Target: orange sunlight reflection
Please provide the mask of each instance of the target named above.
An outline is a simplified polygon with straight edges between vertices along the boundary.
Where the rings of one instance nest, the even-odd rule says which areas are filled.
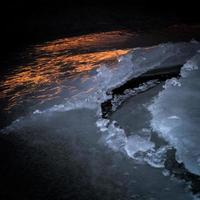
[[[84,79],[88,79],[87,72],[99,66],[99,64],[115,61],[117,57],[126,54],[130,49],[114,49],[115,43],[124,42],[130,37],[130,34],[124,35],[119,31],[105,33],[93,34],[77,37],[56,40],[52,42],[48,42],[34,47],[31,51],[31,55],[33,56],[33,61],[27,65],[23,66],[19,66],[16,70],[6,76],[3,82],[0,83],[0,99],[6,98],[7,104],[6,110],[11,110],[15,105],[21,104],[29,98],[39,100],[40,103],[57,98],[64,88],[70,90],[73,86],[64,84],[63,81],[75,78],[79,74],[83,74],[79,84],[83,83]]]
[[[116,31],[104,32],[79,36],[68,38],[61,39],[50,42],[48,42],[44,45],[38,45],[37,48],[39,50],[44,51],[48,53],[56,53],[62,51],[66,51],[76,49],[82,50],[86,50],[94,48],[96,48],[100,49],[101,47],[105,48],[106,47],[112,47],[110,48],[116,47],[116,45],[122,44],[130,40],[137,35],[123,30],[120,31]]]

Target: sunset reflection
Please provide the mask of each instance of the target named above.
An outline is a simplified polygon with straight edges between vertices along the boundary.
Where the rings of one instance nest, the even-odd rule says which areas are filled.
[[[130,36],[130,34],[124,35],[119,32],[121,31],[102,33],[70,38],[62,39],[36,46],[29,52],[32,57],[32,61],[26,65],[17,67],[15,71],[10,74],[8,74],[0,84],[0,99],[6,99],[7,103],[6,110],[9,110],[19,104],[23,104],[26,100],[38,100],[37,103],[42,103],[59,97],[61,93],[66,93],[74,91],[78,89],[68,82],[76,78],[79,73],[79,84],[81,84],[88,79],[87,73],[93,69],[97,68],[101,63],[114,62],[118,56],[126,54],[130,49],[116,49],[112,48],[115,43],[121,43],[126,41]]]
[[[126,31],[122,30],[123,31],[114,31],[91,34],[80,36],[55,40],[57,41],[48,42],[44,45],[39,45],[37,46],[37,50],[44,51],[47,53],[51,53],[56,54],[57,52],[66,51],[79,50],[86,50],[95,48],[96,49],[107,48],[111,48],[115,47],[119,45],[121,46],[122,45],[137,35]]]

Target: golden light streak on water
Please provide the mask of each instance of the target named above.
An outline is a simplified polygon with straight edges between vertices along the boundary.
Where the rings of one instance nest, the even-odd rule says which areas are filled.
[[[26,65],[19,66],[19,67],[3,78],[5,79],[0,83],[0,99],[6,99],[7,103],[6,110],[10,110],[17,105],[22,103],[28,99],[40,100],[40,104],[58,97],[63,90],[76,90],[76,87],[72,89],[73,85],[66,85],[63,83],[67,80],[71,80],[81,74],[80,84],[89,78],[87,74],[90,71],[98,67],[102,63],[112,62],[116,60],[116,58],[127,53],[130,49],[113,49],[112,46],[116,43],[121,43],[127,40],[130,36],[130,34],[125,35],[119,31],[115,31],[106,33],[92,34],[83,36],[61,39],[35,46],[29,53],[33,56],[32,61]]]
[[[73,49],[86,50],[93,48],[99,48],[97,49],[108,47],[115,47],[116,45],[123,44],[129,40],[136,36],[136,34],[130,33],[126,31],[122,30],[118,31],[102,32],[101,33],[91,34],[80,36],[68,38],[61,39],[50,42],[45,43],[45,45],[38,45],[37,48],[38,51],[44,51],[47,53],[52,53],[56,54],[57,52],[73,50]]]

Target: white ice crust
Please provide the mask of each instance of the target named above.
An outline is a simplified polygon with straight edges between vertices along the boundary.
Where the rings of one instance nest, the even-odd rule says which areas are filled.
[[[187,61],[184,65],[181,70],[181,75],[180,79],[173,78],[165,82],[164,90],[159,93],[158,97],[156,97],[153,103],[149,108],[152,114],[152,119],[151,124],[153,128],[156,132],[173,146],[176,150],[176,157],[179,162],[183,162],[186,168],[191,172],[200,176],[200,109],[200,55],[198,52],[194,57]]]

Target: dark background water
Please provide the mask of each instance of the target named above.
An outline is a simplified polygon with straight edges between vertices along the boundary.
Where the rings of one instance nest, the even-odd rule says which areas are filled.
[[[3,49],[1,56],[17,50],[22,47],[40,42],[63,37],[66,36],[79,35],[87,33],[120,29],[130,29],[135,31],[142,30],[151,30],[156,29],[170,25],[180,23],[194,24],[199,22],[198,8],[197,1],[191,1],[187,2],[183,1],[152,1],[138,0],[112,1],[114,2],[103,0],[91,1],[85,0],[81,1],[63,0],[52,1],[44,0],[33,0],[27,1],[23,0],[13,1],[9,0],[5,2],[2,2],[0,10],[1,12],[0,18],[1,22],[1,49]]]

